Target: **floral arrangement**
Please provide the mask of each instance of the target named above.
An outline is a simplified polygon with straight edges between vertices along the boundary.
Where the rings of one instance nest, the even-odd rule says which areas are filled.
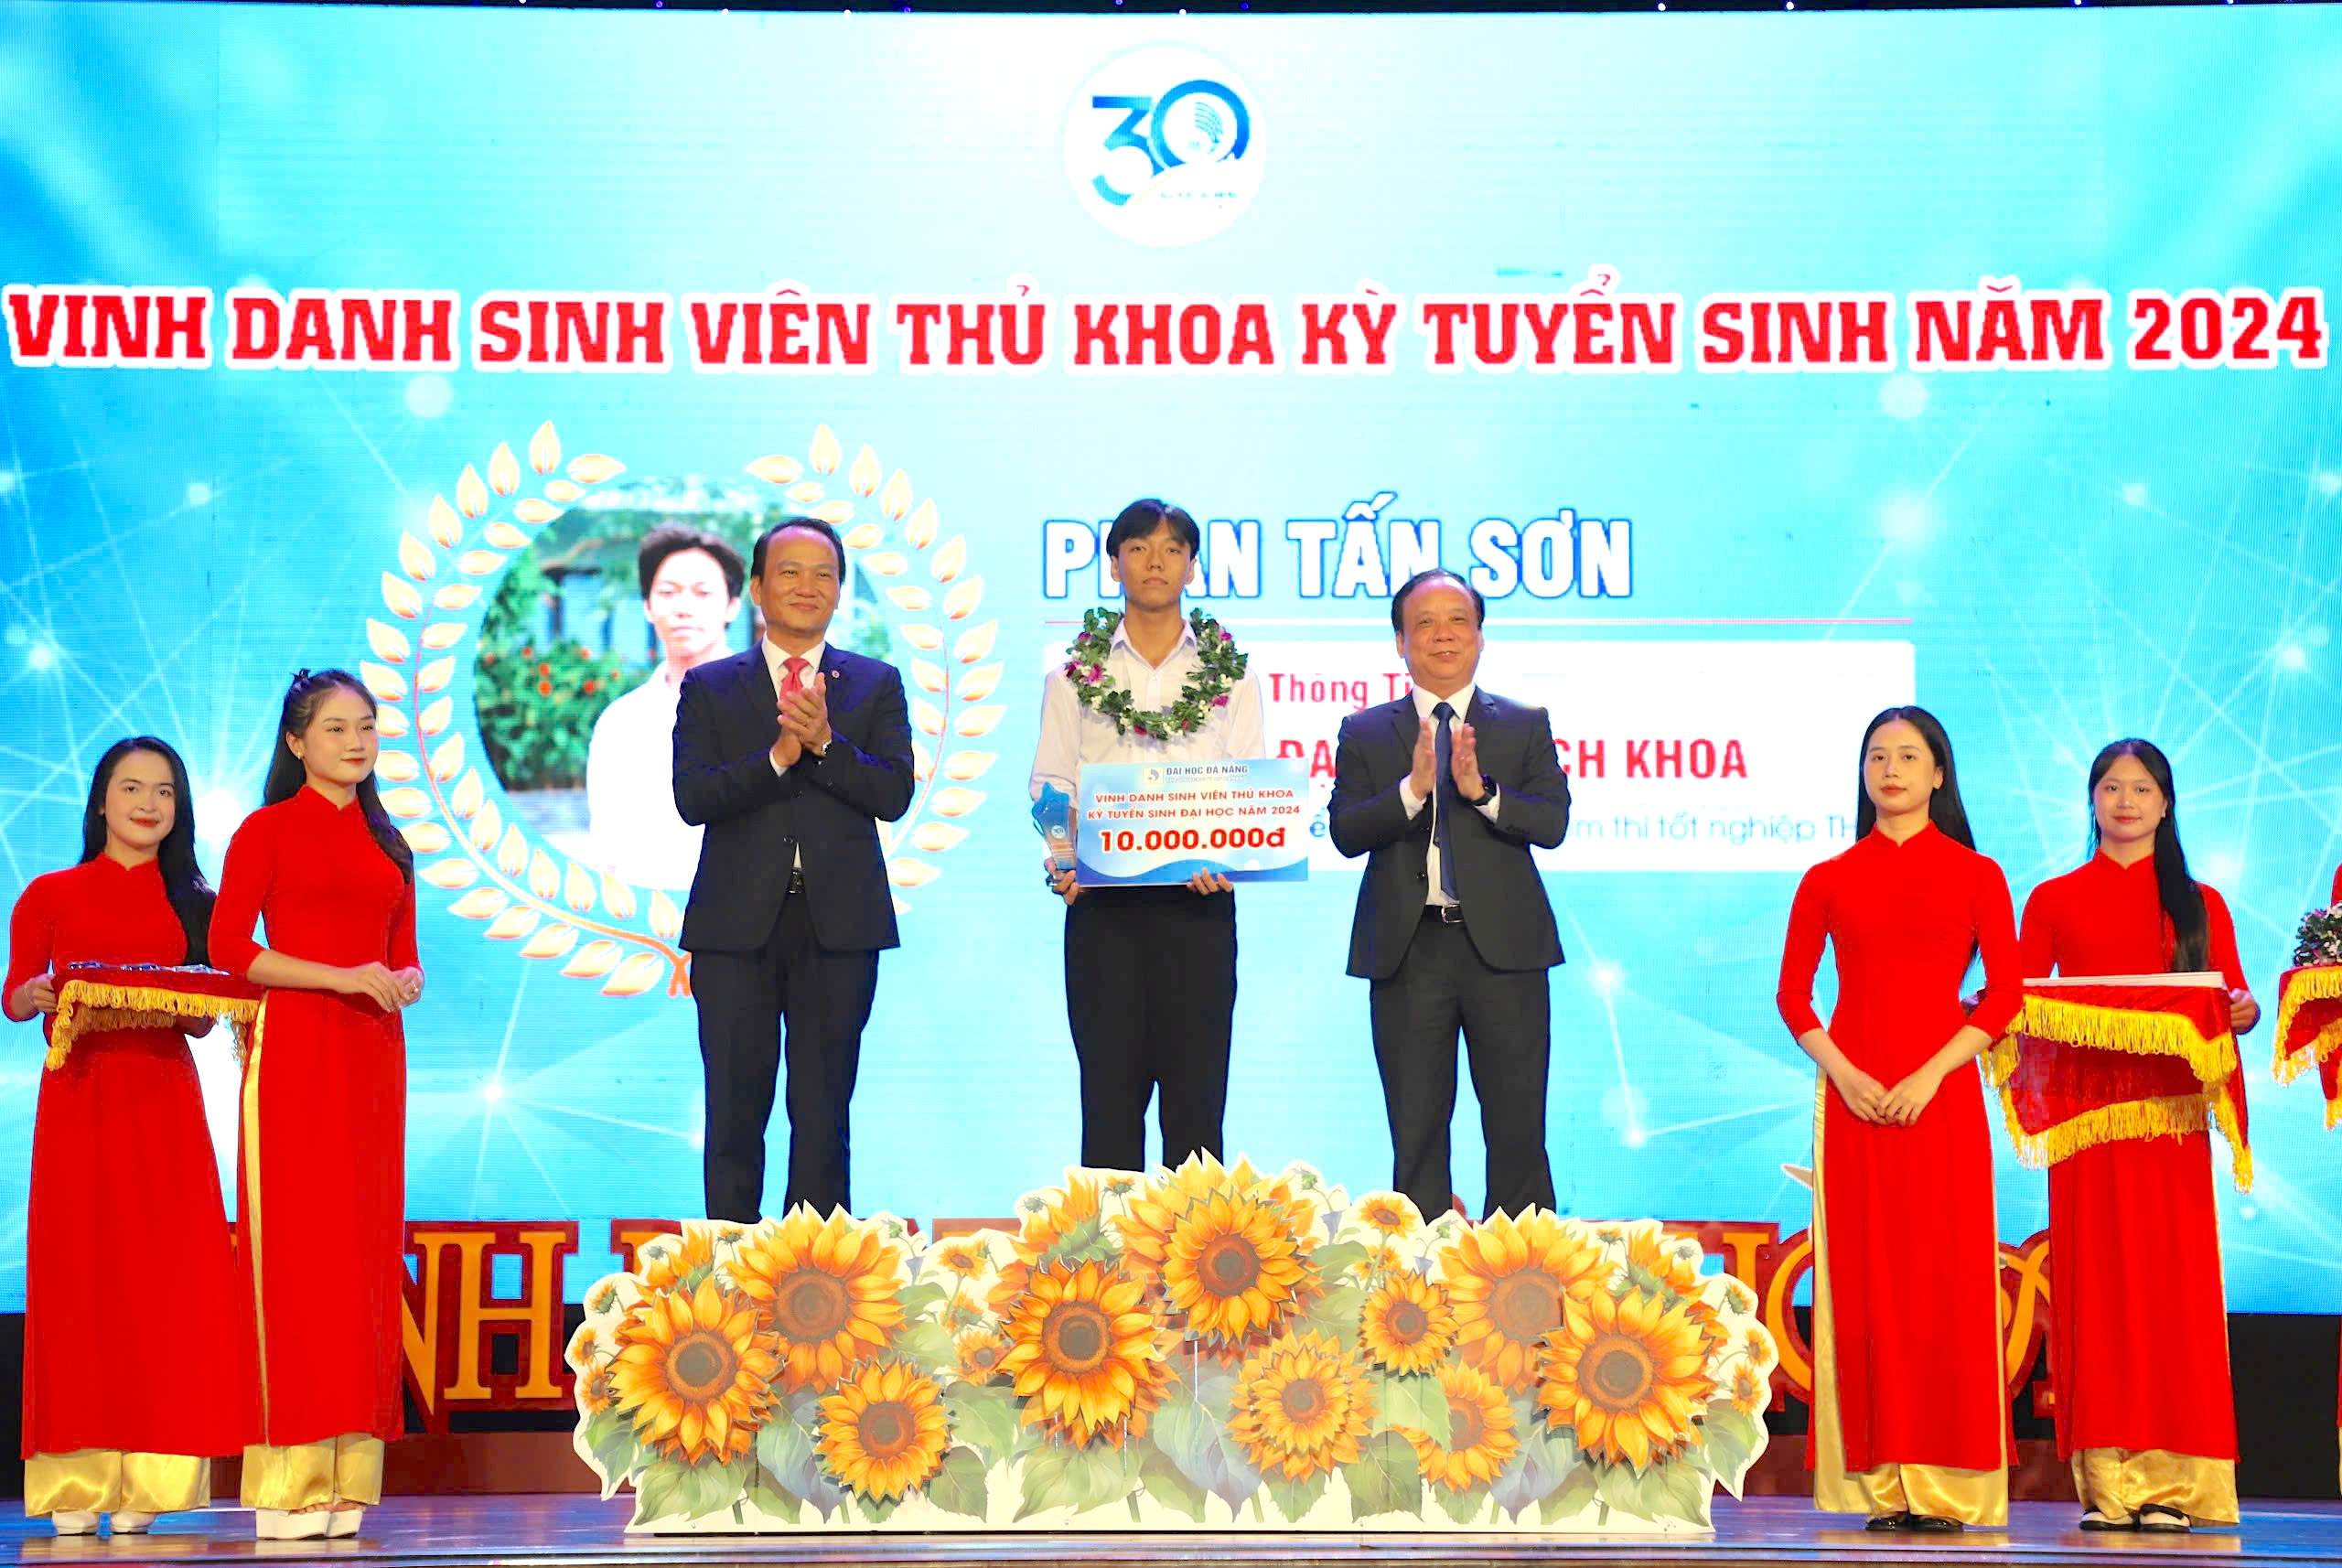
[[[640,1249],[637,1271],[599,1282],[568,1349],[580,1419],[575,1444],[609,1494],[633,1484],[636,1530],[726,1530],[1104,1526],[1274,1528],[1438,1522],[1480,1530],[1707,1528],[1714,1485],[1735,1492],[1763,1444],[1776,1351],[1746,1285],[1702,1270],[1702,1250],[1649,1220],[1602,1225],[1532,1210],[1473,1225],[1451,1213],[1426,1223],[1404,1197],[1380,1192],[1353,1202],[1304,1165],[1274,1176],[1201,1158],[1150,1176],[1084,1170],[1020,1203],[1021,1229],[923,1242],[897,1219],[797,1211],[751,1227],[697,1222]]]
[[[1080,703],[1114,722],[1118,733],[1159,737],[1191,734],[1227,703],[1230,692],[1248,668],[1249,657],[1237,650],[1232,636],[1199,609],[1189,611],[1188,624],[1196,638],[1199,661],[1169,710],[1137,710],[1132,694],[1107,672],[1108,658],[1123,613],[1094,607],[1085,612],[1081,631],[1069,646],[1064,670]]]
[[[2313,909],[2304,914],[2298,928],[2296,944],[2293,954],[2292,967],[2299,968],[2342,965],[2342,904],[2333,908]]]

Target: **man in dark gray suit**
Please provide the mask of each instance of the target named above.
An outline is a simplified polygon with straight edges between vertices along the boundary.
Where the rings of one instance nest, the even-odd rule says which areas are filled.
[[[1332,842],[1345,856],[1369,855],[1354,918],[1348,973],[1370,980],[1372,1036],[1394,1147],[1394,1187],[1431,1218],[1451,1206],[1450,1145],[1460,1027],[1482,1116],[1488,1163],[1484,1214],[1553,1205],[1554,1190],[1544,1142],[1550,1032],[1549,969],[1563,961],[1554,918],[1529,848],[1558,846],[1566,833],[1570,793],[1545,712],[1475,688],[1483,643],[1483,596],[1458,575],[1436,567],[1413,576],[1392,598],[1392,624],[1415,690],[1394,702],[1353,714],[1341,725],[1329,816]]]
[[[751,1223],[762,1215],[766,1133],[785,1056],[790,1143],[784,1208],[806,1202],[822,1213],[848,1206],[849,1104],[856,1077],[861,1033],[873,1005],[879,951],[899,944],[876,822],[901,819],[913,796],[914,761],[903,682],[894,666],[830,645],[826,635],[839,603],[846,553],[833,527],[820,520],[790,517],[771,526],[755,544],[748,588],[766,623],[756,649],[689,670],[681,687],[674,734],[673,791],[681,817],[706,828],[681,937],[689,952],[705,1078],[704,1176],[707,1217]]]

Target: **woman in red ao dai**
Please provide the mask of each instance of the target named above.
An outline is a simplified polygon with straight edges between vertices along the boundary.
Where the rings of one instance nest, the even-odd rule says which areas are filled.
[[[1977,1056],[2004,1031],[2023,1002],[2010,897],[2000,867],[1973,850],[1947,736],[1926,709],[1900,706],[1878,714],[1864,735],[1855,844],[1806,873],[1793,904],[1777,999],[1785,1022],[1819,1069],[1815,1165],[1815,1393],[1810,1452],[1820,1508],[1868,1514],[1870,1529],[1939,1531],[2004,1524],[2012,1436],[2004,1376],[1991,1146]],[[1811,1005],[1812,986],[1825,942],[1834,950],[1840,994],[1826,1027]],[[1986,985],[1973,1012],[1961,1005],[1961,980],[1981,953]]]
[[[331,671],[297,675],[285,698],[263,806],[242,823],[228,850],[211,943],[218,964],[268,988],[247,1064],[242,1097],[240,1200],[252,1329],[259,1354],[259,1442],[246,1449],[241,1493],[263,1539],[356,1534],[363,1507],[379,1500],[384,1442],[403,1429],[401,1376],[405,1069],[402,1010],[420,998],[412,853],[382,809],[372,775],[378,748],[374,699],[352,675]],[[253,938],[264,919],[267,946]]]

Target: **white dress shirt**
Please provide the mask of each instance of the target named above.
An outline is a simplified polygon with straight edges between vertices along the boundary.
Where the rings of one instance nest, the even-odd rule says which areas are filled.
[[[1420,720],[1434,720],[1434,708],[1443,701],[1450,704],[1455,716],[1450,721],[1451,743],[1456,728],[1466,722],[1477,688],[1469,683],[1456,693],[1442,699],[1418,685],[1412,692]],[[1442,865],[1435,827],[1427,854],[1427,905],[1444,905],[1454,902],[1444,895],[1441,883]],[[1412,821],[1426,805],[1426,798],[1413,792],[1411,774],[1400,783],[1401,800]],[[1470,803],[1491,823],[1498,822],[1498,791],[1492,788],[1481,800]],[[1435,770],[1434,795],[1440,782]]]
[[[1087,764],[1259,759],[1267,753],[1257,680],[1249,671],[1231,687],[1225,705],[1217,709],[1191,734],[1158,736],[1118,732],[1112,719],[1081,704],[1060,660],[1045,680],[1038,744],[1029,782],[1029,794],[1037,800],[1045,785],[1053,783],[1078,800],[1080,768]],[[1175,703],[1201,660],[1192,627],[1183,624],[1180,641],[1158,666],[1148,662],[1130,643],[1123,627],[1117,627],[1106,661],[1107,674],[1131,695],[1138,711],[1162,711]]]
[[[696,869],[703,832],[681,819],[672,792],[673,733],[681,686],[662,660],[644,682],[613,700],[596,719],[591,736],[586,775],[588,817],[587,861],[631,885],[671,890],[688,888]]]

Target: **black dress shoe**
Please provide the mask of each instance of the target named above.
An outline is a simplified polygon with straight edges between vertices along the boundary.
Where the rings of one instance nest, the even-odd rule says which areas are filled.
[[[1958,1533],[1964,1531],[1964,1526],[1960,1520],[1940,1517],[1912,1513],[1904,1527],[1907,1530],[1917,1533]]]
[[[1902,1530],[1910,1527],[1913,1516],[1906,1511],[1870,1516],[1864,1527],[1866,1530],[1882,1532]]]

